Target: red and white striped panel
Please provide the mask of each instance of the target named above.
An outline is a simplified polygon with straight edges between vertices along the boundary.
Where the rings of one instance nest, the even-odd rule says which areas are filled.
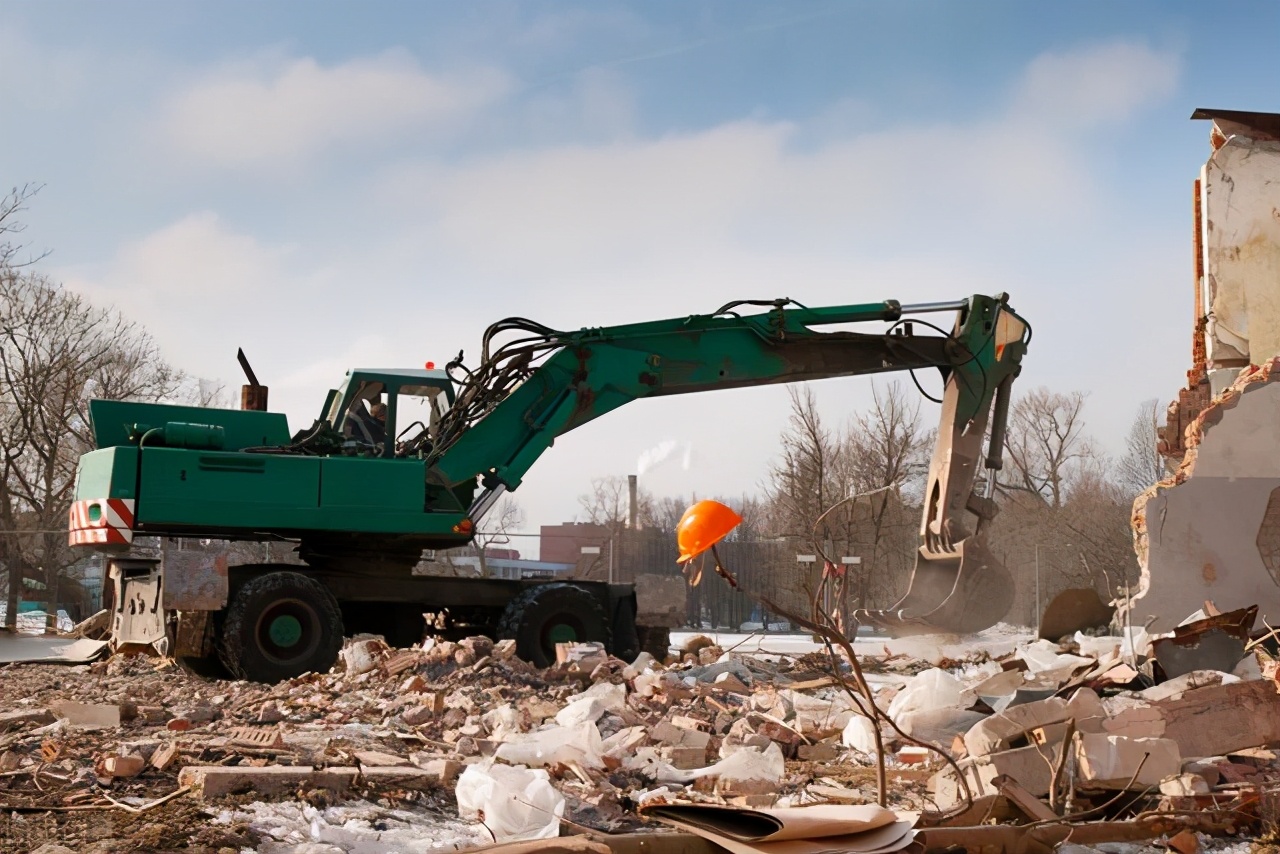
[[[104,545],[127,545],[132,543],[135,501],[131,499],[111,499],[78,500],[71,507],[69,513],[69,544],[73,546]]]

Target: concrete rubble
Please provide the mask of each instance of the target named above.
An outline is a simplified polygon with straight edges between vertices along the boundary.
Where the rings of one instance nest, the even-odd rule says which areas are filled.
[[[826,654],[728,654],[708,640],[663,663],[645,653],[634,663],[582,643],[561,649],[560,663],[540,671],[517,657],[511,641],[429,639],[421,647],[396,650],[369,636],[350,641],[336,669],[274,685],[206,680],[164,660],[117,656],[90,666],[12,665],[0,670],[0,823],[5,838],[36,843],[73,839],[79,851],[138,844],[143,827],[164,844],[164,832],[181,833],[191,848],[264,851],[419,850],[369,847],[361,829],[383,818],[334,827],[324,817],[343,804],[360,815],[382,815],[388,828],[451,827],[448,845],[654,830],[637,805],[661,801],[719,803],[743,808],[876,802],[874,729],[886,745],[889,808],[919,812],[925,842],[949,826],[938,812],[966,808],[965,783],[976,803],[1006,826],[1106,803],[1120,790],[1146,811],[1252,798],[1280,782],[1280,693],[1277,692],[1275,639],[1253,646],[1231,672],[1199,670],[1165,679],[1147,636],[1029,640],[994,658],[986,652],[932,663],[903,655],[860,655],[878,703],[897,727],[858,713]],[[59,836],[41,836],[34,818],[44,811]],[[97,809],[120,815],[112,824],[87,821]]]

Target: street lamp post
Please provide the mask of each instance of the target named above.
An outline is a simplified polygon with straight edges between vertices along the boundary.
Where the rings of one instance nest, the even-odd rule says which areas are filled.
[[[816,555],[810,554],[797,554],[796,557],[797,563],[802,564],[812,564],[816,562]],[[814,641],[820,641],[821,639],[817,634],[812,635]],[[824,595],[828,592],[824,590]]]

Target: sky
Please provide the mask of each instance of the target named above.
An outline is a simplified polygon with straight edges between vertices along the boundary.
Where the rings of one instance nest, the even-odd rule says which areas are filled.
[[[1004,291],[1035,332],[1018,386],[1087,391],[1090,434],[1116,453],[1141,401],[1173,398],[1191,364],[1191,185],[1208,153],[1208,123],[1187,120],[1195,107],[1280,111],[1280,6],[1273,3],[1089,2],[579,2],[45,2],[0,0],[0,186],[43,184],[25,215],[27,241],[49,276],[144,325],[173,365],[238,391],[240,346],[294,430],[307,426],[348,368],[439,365],[463,349],[474,363],[485,326],[512,315],[566,330],[708,313],[732,299],[792,297],[808,305],[933,301]],[[528,530],[582,516],[577,502],[595,476],[636,474],[654,495],[759,494],[790,414],[783,386],[639,401],[559,439],[515,492]],[[834,428],[870,402],[871,380],[853,377],[814,384],[823,416]],[[922,400],[922,417],[933,423],[939,408]]]

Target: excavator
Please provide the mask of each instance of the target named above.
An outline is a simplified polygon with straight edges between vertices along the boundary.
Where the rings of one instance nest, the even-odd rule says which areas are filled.
[[[602,641],[616,656],[634,655],[645,642],[633,585],[581,580],[448,578],[413,574],[424,552],[466,546],[503,493],[517,489],[531,466],[559,437],[636,399],[844,376],[937,368],[944,380],[940,423],[924,496],[919,555],[906,595],[889,610],[861,612],[858,618],[896,635],[978,631],[999,621],[1012,602],[1012,579],[986,547],[984,527],[995,514],[991,500],[975,493],[981,468],[999,470],[1012,385],[1030,340],[1030,328],[1001,294],[913,305],[891,301],[813,308],[789,299],[732,301],[710,314],[573,331],[557,330],[519,317],[500,320],[485,331],[478,363],[467,368],[462,353],[442,369],[352,370],[328,396],[312,426],[291,434],[284,414],[266,411],[266,391],[240,356],[249,379],[239,410],[104,400],[89,405],[97,448],[79,459],[69,535],[70,545],[104,552],[110,581],[112,647],[150,646],[185,659],[217,658],[234,676],[272,682],[333,666],[346,635],[371,630],[403,645],[420,640],[428,613],[441,631],[514,639],[519,656],[542,666],[554,660],[557,642]],[[291,544],[292,562],[244,560],[244,550],[209,549],[214,542]],[[133,547],[143,537],[176,544],[157,557]]]

